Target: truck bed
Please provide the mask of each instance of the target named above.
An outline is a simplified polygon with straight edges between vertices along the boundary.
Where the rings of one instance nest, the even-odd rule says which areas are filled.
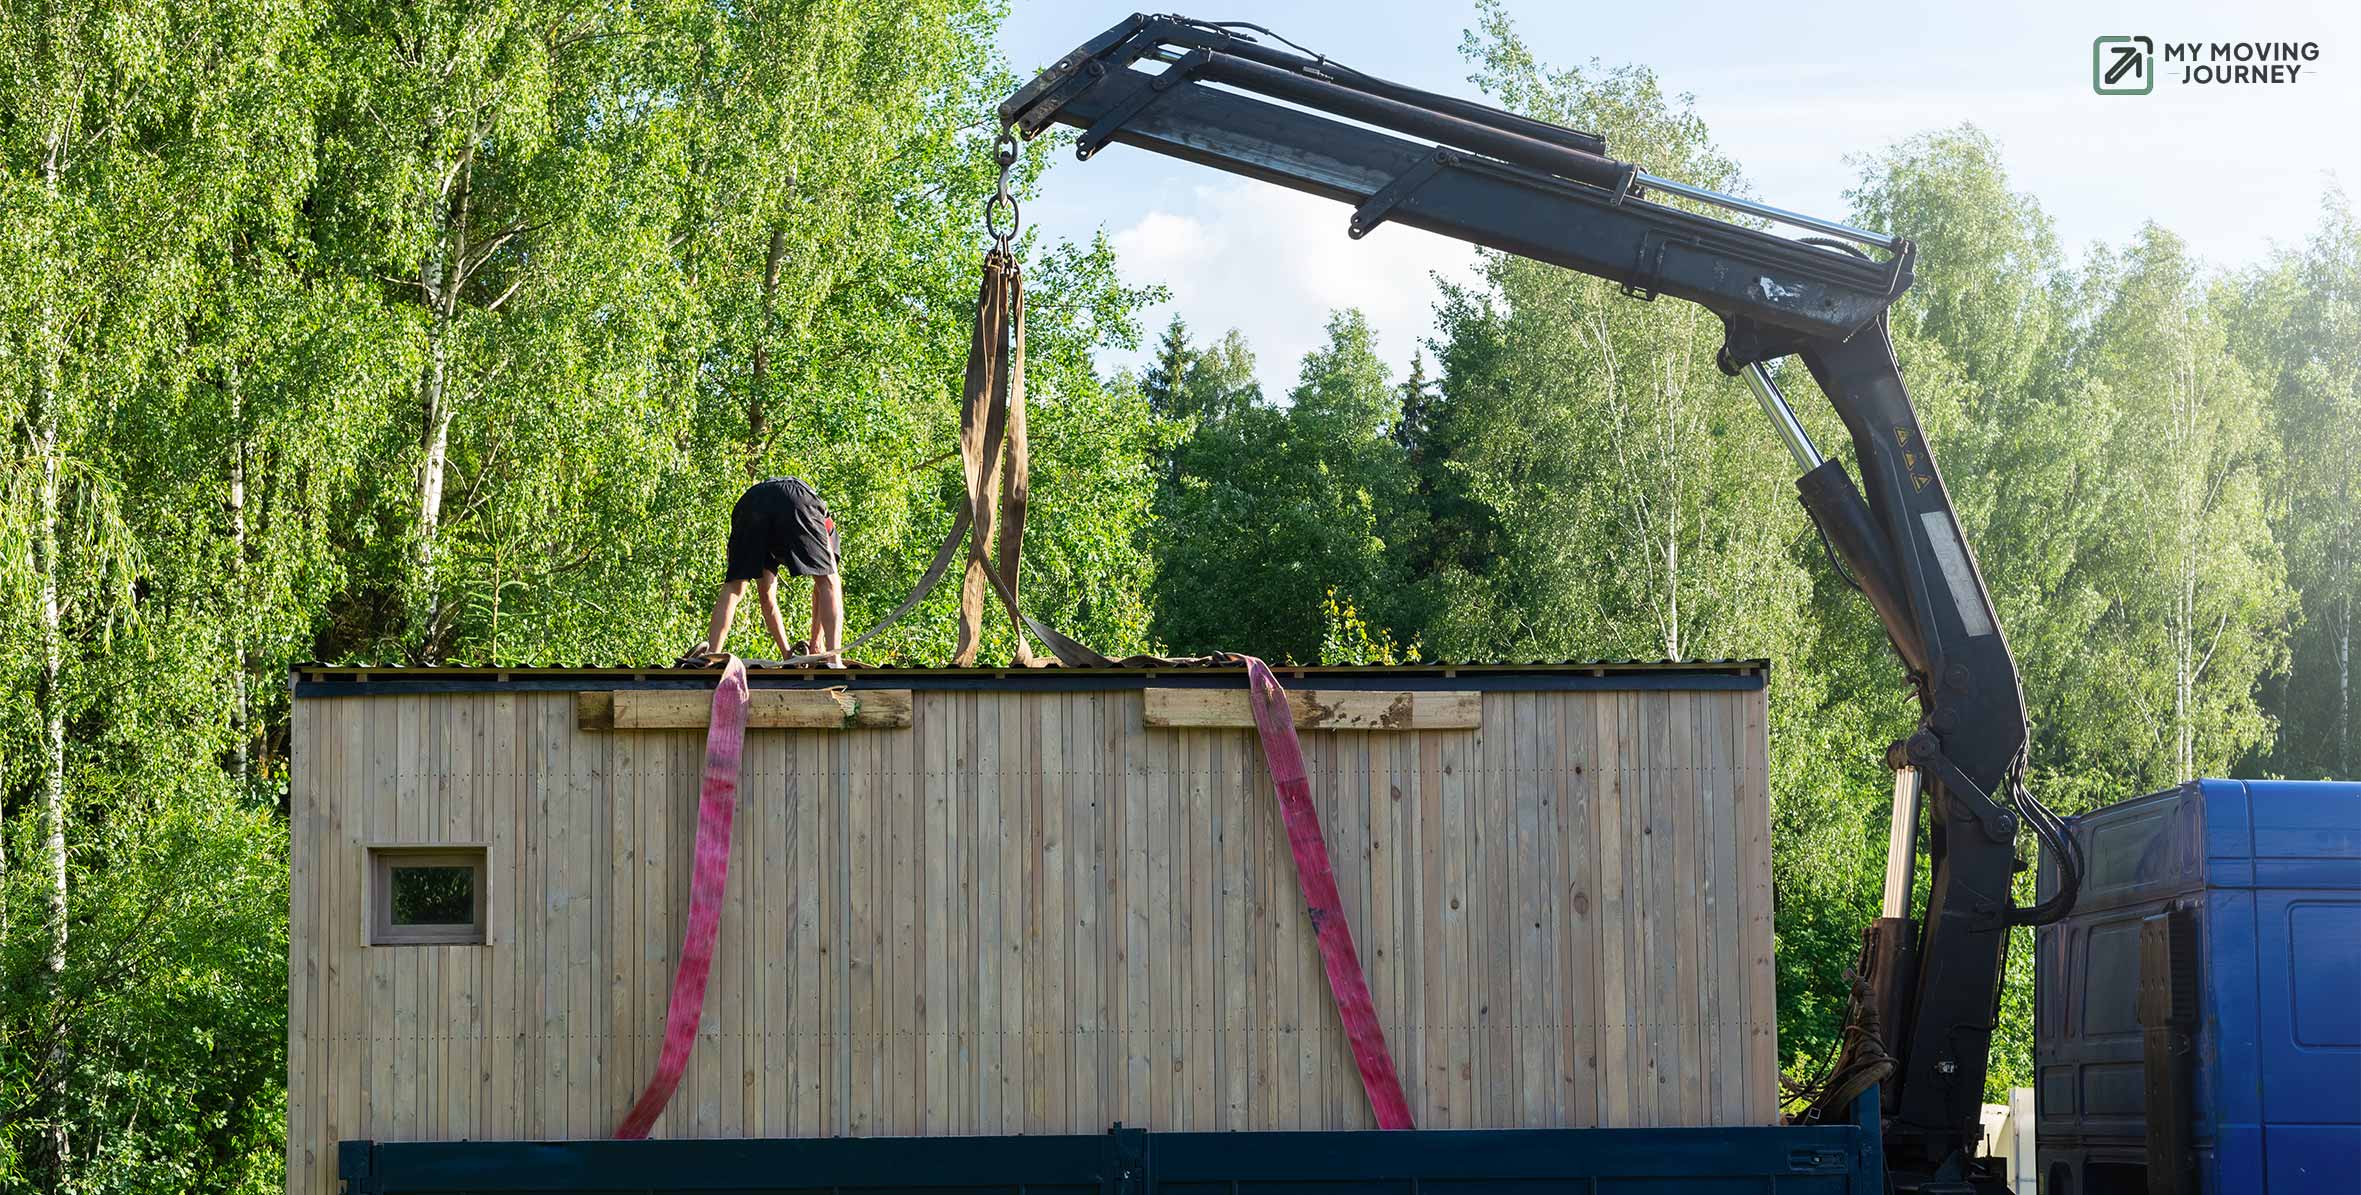
[[[857,1188],[865,1195],[1520,1195],[1553,1191],[1807,1195],[1878,1195],[1884,1184],[1874,1088],[1850,1123],[1722,1128],[1295,1132],[1154,1132],[1117,1126],[1102,1135],[610,1141],[343,1142],[337,1168],[348,1195],[607,1191],[835,1193]]]

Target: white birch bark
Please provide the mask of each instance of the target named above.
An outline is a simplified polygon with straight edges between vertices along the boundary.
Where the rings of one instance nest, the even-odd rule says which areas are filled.
[[[43,855],[47,884],[45,975],[53,1001],[65,970],[69,921],[67,852],[61,579],[60,507],[63,363],[64,346],[53,303],[45,293],[36,334],[40,360],[37,364],[28,423],[39,477],[32,554],[37,588],[39,673],[35,698],[42,720],[40,776]],[[65,1073],[65,1041],[61,1031],[49,1043],[45,1069],[54,1088],[41,1096],[50,1120],[49,1143],[57,1173],[65,1173],[70,1157],[60,1092],[55,1087]],[[42,164],[51,211],[57,210],[65,136],[62,129],[52,135]]]

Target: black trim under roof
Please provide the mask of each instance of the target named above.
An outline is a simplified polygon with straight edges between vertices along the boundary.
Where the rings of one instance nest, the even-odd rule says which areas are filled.
[[[1757,690],[1764,687],[1768,660],[1698,661],[1572,661],[1557,663],[1448,663],[1390,666],[1285,666],[1272,669],[1283,683],[1327,689],[1522,691]],[[1169,667],[1061,668],[870,668],[839,671],[775,668],[751,668],[748,681],[753,688],[816,689],[820,688],[1064,692],[1113,691],[1149,687],[1241,688],[1244,674],[1239,668],[1178,665]],[[289,680],[295,697],[320,697],[478,692],[533,692],[635,689],[708,689],[716,670],[669,668],[376,668],[311,664],[294,667]]]

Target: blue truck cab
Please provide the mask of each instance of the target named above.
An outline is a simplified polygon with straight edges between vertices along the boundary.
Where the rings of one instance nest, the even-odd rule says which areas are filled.
[[[2143,1191],[2241,1195],[2361,1192],[2361,783],[2203,780],[2068,819],[2086,862],[2081,896],[2068,918],[2036,931],[2037,1157],[2043,1195],[2105,1195]],[[2045,896],[2057,879],[2046,857],[2040,879]]]

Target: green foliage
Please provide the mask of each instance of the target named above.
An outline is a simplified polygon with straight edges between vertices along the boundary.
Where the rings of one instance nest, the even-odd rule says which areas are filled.
[[[0,94],[0,617],[0,1190],[248,1190],[280,1185],[285,1028],[287,666],[298,661],[525,663],[667,661],[704,625],[728,507],[750,478],[793,472],[814,480],[843,519],[854,629],[899,599],[948,525],[958,393],[981,245],[975,214],[994,183],[988,110],[1014,83],[989,50],[999,12],[981,0],[792,0],[753,6],[269,0],[258,5],[12,5],[0,25],[12,65]],[[1034,532],[1027,538],[1030,607],[1117,655],[1148,646],[1153,463],[1171,438],[1136,388],[1101,376],[1097,354],[1137,341],[1136,311],[1155,294],[1122,281],[1105,238],[1058,243],[1028,233]],[[865,657],[938,660],[951,645],[948,591]],[[1032,188],[1054,143],[1034,143],[1013,182]]]
[[[284,1188],[283,1164],[288,898],[285,822],[220,782],[192,784],[183,769],[169,798],[143,808],[107,793],[110,818],[80,831],[73,872],[75,927],[73,963],[46,1002],[0,1002],[0,1102],[13,1109],[63,1109],[75,1161],[76,1190],[275,1192]],[[40,1142],[56,1111],[12,1117],[0,1139],[0,1173],[8,1190],[32,1184],[44,1164]],[[10,939],[0,957],[0,989],[13,994],[40,991],[41,954],[29,936]],[[17,871],[10,878],[12,905],[35,888],[36,874]]]
[[[2287,674],[2262,690],[2264,707],[2280,723],[2280,733],[2263,757],[2263,767],[2292,777],[2321,778],[2361,776],[2361,702],[2354,691],[2361,674],[2355,663],[2356,605],[2361,605],[2361,480],[2353,463],[2361,458],[2361,229],[2344,194],[2332,191],[2324,203],[2321,224],[2301,252],[2286,252],[2241,277],[2233,302],[2230,331],[2232,349],[2268,394],[2278,436],[2268,455],[2278,458],[2265,483],[2275,531],[2300,602]]]
[[[1408,545],[1419,536],[1422,518],[1410,498],[1414,482],[1403,447],[1392,435],[1401,407],[1366,320],[1357,310],[1332,315],[1326,345],[1307,355],[1285,407],[1264,403],[1252,381],[1252,359],[1235,335],[1200,352],[1188,346],[1183,325],[1170,325],[1146,387],[1149,405],[1193,424],[1189,438],[1172,452],[1157,498],[1161,551],[1153,628],[1157,637],[1177,651],[1252,650],[1279,662],[1338,662],[1326,649],[1332,628],[1323,607],[1332,600],[1370,612],[1382,643],[1415,637],[1390,634],[1412,589],[1406,571]]]
[[[1614,284],[1507,255],[1485,255],[1486,292],[1451,292],[1443,305],[1442,388],[1424,417],[1438,492],[1488,508],[1487,535],[1447,552],[1435,579],[1433,648],[1444,658],[1688,657],[1733,655],[1741,641],[1776,639],[1794,628],[1806,582],[1786,558],[1801,519],[1780,478],[1785,469],[1779,445],[1758,433],[1750,399],[1715,368],[1721,324],[1701,307],[1629,302]],[[1711,188],[1736,185],[1735,167],[1714,147],[1686,100],[1667,98],[1645,69],[1551,71],[1539,66],[1496,6],[1489,8],[1464,49],[1477,63],[1476,81],[1520,112],[1603,133],[1613,145],[1667,173]]]
[[[1448,293],[1441,314],[1441,389],[1429,412],[1425,466],[1438,538],[1429,642],[1442,659],[1498,659],[1770,657],[1774,851],[1783,1043],[1798,1057],[1824,1055],[1841,1024],[1845,968],[1875,907],[1884,825],[1880,748],[1910,726],[1898,676],[1873,617],[1827,576],[1787,480],[1793,468],[1743,389],[1714,366],[1721,325],[1694,306],[1632,303],[1611,284],[1508,256],[1486,255],[1487,290]],[[1685,100],[1666,96],[1643,68],[1546,70],[1495,6],[1465,45],[1483,85],[1517,110],[1604,133],[1622,152],[1674,177],[1725,190],[1743,186]],[[1788,373],[1799,404],[1814,393]],[[1822,443],[1842,442],[1834,429],[1815,427]]]
[[[275,1189],[284,1103],[286,668],[297,661],[571,664],[668,660],[704,624],[727,508],[750,478],[799,473],[826,493],[844,526],[849,622],[856,633],[906,593],[949,524],[957,402],[979,252],[976,212],[994,184],[989,108],[1015,81],[988,49],[999,11],[984,0],[785,0],[756,4],[200,0],[174,6],[25,3],[0,14],[0,460],[0,1189],[162,1191]],[[1430,346],[1380,346],[1358,312],[1337,312],[1285,398],[1262,395],[1242,336],[1200,341],[1174,320],[1140,378],[1102,374],[1102,353],[1136,345],[1153,290],[1124,282],[1106,238],[1058,243],[1027,232],[1032,510],[1025,594],[1032,610],[1109,653],[1238,649],[1297,663],[1652,656],[1769,658],[1779,1016],[1789,1064],[1805,1068],[1833,1048],[1859,930],[1876,911],[1889,782],[1881,754],[1918,716],[1873,615],[1826,567],[1748,396],[1713,366],[1722,330],[1708,314],[1519,259],[1487,254],[1480,285],[1446,292]],[[1892,338],[2025,676],[2034,786],[2069,813],[2201,773],[2354,774],[2353,643],[2361,523],[2361,234],[2339,195],[2306,245],[2229,276],[2207,271],[2162,229],[2070,263],[2036,200],[2013,189],[1992,139],[1966,126],[1912,138],[1861,159],[1853,219],[1916,239],[1919,282],[1892,308]],[[1748,184],[1691,106],[1640,67],[1549,67],[1490,2],[1464,44],[1477,84],[1516,110],[1598,131],[1659,173],[1742,193]],[[2015,935],[1990,1085],[2029,1081],[2029,942]],[[934,663],[953,648],[948,588],[863,657]],[[1800,369],[1781,376],[1824,449],[1848,448]],[[1035,188],[1055,144],[1029,145],[1013,183]],[[986,657],[1010,652],[1005,624],[988,622]]]
[[[2284,666],[2283,627],[2291,607],[2281,553],[2266,516],[2271,412],[2246,371],[2228,352],[2221,311],[2229,296],[2205,286],[2178,239],[2152,225],[2122,254],[2098,253],[2085,273],[2095,317],[2075,359],[2078,379],[2093,390],[2111,465],[2101,499],[2115,516],[2086,552],[2111,599],[2090,643],[2100,699],[2078,712],[2075,759],[2083,768],[2125,777],[2136,791],[2221,772],[2270,740],[2273,727],[2256,699],[2258,682]]]
[[[1405,647],[1395,642],[1390,634],[1381,628],[1372,628],[1349,602],[1341,599],[1332,588],[1323,601],[1324,629],[1318,658],[1322,664],[1385,665],[1415,664],[1420,660],[1416,644]]]

